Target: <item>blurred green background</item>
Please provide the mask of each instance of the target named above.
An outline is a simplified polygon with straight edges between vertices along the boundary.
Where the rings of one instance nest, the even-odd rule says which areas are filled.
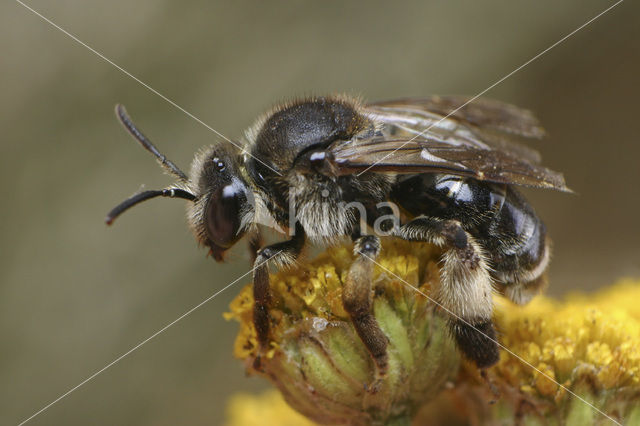
[[[157,188],[169,183],[149,154],[134,143],[118,124],[112,112],[115,103],[123,102],[139,125],[172,160],[187,169],[194,152],[217,136],[14,1],[0,4],[0,89],[2,208],[0,212],[0,424],[18,423],[249,269],[247,249],[240,243],[225,266],[216,264],[198,248],[184,223],[182,201],[156,200],[134,209],[110,229],[102,223],[107,210],[140,187]],[[476,94],[614,3],[602,0],[526,1],[335,2],[215,2],[31,0],[28,4],[225,135],[234,138],[273,102],[301,95],[348,92],[373,100],[432,94]],[[628,0],[489,92],[488,96],[530,108],[538,114],[551,136],[536,144],[549,167],[563,171],[577,196],[543,191],[525,191],[547,224],[555,245],[549,293],[559,295],[571,290],[592,290],[623,276],[640,276],[639,165],[640,32],[638,4]],[[240,287],[240,282],[34,419],[30,424],[157,425],[222,423],[226,399],[234,392],[265,388],[262,379],[244,377],[243,366],[230,355],[237,325],[223,321],[222,314]]]

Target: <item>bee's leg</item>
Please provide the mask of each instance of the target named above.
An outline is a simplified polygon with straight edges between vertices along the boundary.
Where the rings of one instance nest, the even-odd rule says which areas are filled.
[[[287,265],[293,263],[302,250],[305,240],[304,232],[301,228],[296,230],[295,235],[289,240],[273,244],[260,249],[257,253],[256,259],[254,263],[254,284],[253,288],[254,302],[253,320],[257,335],[257,339],[259,344],[259,352],[264,352],[268,347],[270,325],[269,320],[270,284],[268,263],[273,262],[280,266]],[[259,358],[255,361],[259,364]]]
[[[373,300],[372,284],[374,265],[373,260],[378,256],[380,249],[380,239],[375,236],[370,235],[358,237],[355,242],[354,253],[356,257],[351,265],[344,283],[342,298],[344,308],[350,316],[356,331],[370,353],[375,363],[378,377],[384,375],[386,371],[388,362],[387,347],[388,340],[380,328],[372,312]]]
[[[434,295],[436,300],[450,315],[449,326],[460,350],[481,368],[489,367],[499,361],[499,353],[495,331],[492,320],[492,281],[489,273],[490,269],[481,247],[469,233],[465,231],[457,221],[425,217],[419,217],[399,228],[397,236],[406,240],[430,242],[444,248],[442,263],[440,284]]]

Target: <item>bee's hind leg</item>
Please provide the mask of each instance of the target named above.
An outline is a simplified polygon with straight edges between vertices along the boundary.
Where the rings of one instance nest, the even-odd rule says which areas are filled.
[[[450,329],[459,349],[480,368],[490,367],[499,360],[499,351],[496,334],[492,320],[493,307],[492,302],[492,281],[489,273],[490,269],[481,247],[470,234],[463,229],[458,221],[427,217],[419,217],[398,228],[397,236],[406,240],[430,242],[445,249],[443,253],[440,284],[433,295],[440,306],[450,315],[449,322]]]
[[[381,246],[379,237],[370,235],[358,237],[355,241],[354,252],[356,257],[351,265],[344,283],[342,298],[344,308],[350,316],[355,329],[357,333],[371,355],[376,366],[377,378],[383,376],[386,372],[388,364],[388,358],[387,349],[388,339],[382,331],[373,313],[373,296],[372,285],[374,266],[374,262],[380,251]]]
[[[293,263],[301,252],[304,245],[305,239],[304,231],[297,226],[295,235],[289,240],[273,244],[265,247],[257,251],[253,272],[254,276],[253,289],[254,302],[253,321],[257,336],[258,346],[258,355],[254,362],[254,366],[259,369],[261,356],[265,353],[268,348],[269,342],[269,330],[270,326],[269,311],[269,306],[271,298],[270,291],[270,284],[268,263],[273,262],[282,266]]]

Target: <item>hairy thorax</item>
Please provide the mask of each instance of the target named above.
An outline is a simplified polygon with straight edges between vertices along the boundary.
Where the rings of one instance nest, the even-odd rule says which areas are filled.
[[[306,175],[296,173],[290,177],[289,198],[289,211],[290,229],[295,229],[292,222],[296,221],[300,224],[311,241],[318,243],[331,244],[341,237],[351,234],[358,217],[357,211],[345,200],[345,192],[337,180],[320,176]]]

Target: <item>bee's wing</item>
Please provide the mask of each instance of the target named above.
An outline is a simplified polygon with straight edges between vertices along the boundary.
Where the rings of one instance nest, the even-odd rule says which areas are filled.
[[[542,138],[545,134],[544,129],[540,126],[539,122],[531,111],[509,104],[491,99],[481,98],[474,99],[462,96],[431,96],[420,98],[409,98],[378,102],[367,105],[371,110],[392,111],[404,111],[417,113],[421,111],[427,116],[437,116],[441,118],[448,115],[453,119],[465,122],[483,129],[487,129],[532,138]]]
[[[439,130],[458,128],[458,134],[464,136],[471,145],[477,145],[482,148],[489,146],[499,150],[510,152],[532,163],[539,163],[541,158],[539,153],[517,141],[523,138],[542,138],[545,134],[536,117],[529,111],[513,105],[490,99],[475,99],[459,96],[432,96],[423,98],[408,98],[374,103],[366,106],[370,113],[387,123],[411,132],[410,137],[419,134],[427,129],[435,133]]]
[[[543,133],[536,120],[529,112],[495,101],[482,101],[475,105],[471,103],[447,117],[449,113],[465,103],[466,99],[455,97],[434,97],[421,99],[392,101],[368,105],[363,112],[379,125],[377,131],[372,137],[347,141],[338,141],[329,147],[336,173],[341,175],[367,171],[402,173],[440,172],[456,174],[494,182],[548,188],[569,191],[562,175],[539,165],[540,157],[538,153],[514,140],[518,135],[522,137],[541,137]]]

